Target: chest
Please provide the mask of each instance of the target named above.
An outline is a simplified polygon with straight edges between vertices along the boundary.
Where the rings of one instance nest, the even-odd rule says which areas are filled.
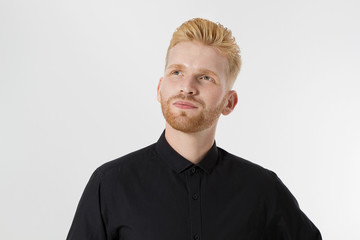
[[[140,178],[127,183],[114,183],[114,187],[106,193],[108,201],[103,204],[103,213],[108,234],[114,239],[128,240],[143,239],[151,240],[168,239],[204,239],[211,240],[228,239],[259,239],[265,223],[264,213],[265,209],[265,204],[260,190],[249,188],[247,183],[240,183],[231,179],[213,179],[198,170],[188,174],[163,176],[160,178],[154,177],[146,179]]]

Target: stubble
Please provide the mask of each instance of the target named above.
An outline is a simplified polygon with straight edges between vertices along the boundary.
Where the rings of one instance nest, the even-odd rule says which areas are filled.
[[[220,117],[222,111],[227,97],[224,97],[219,105],[213,108],[207,109],[205,104],[202,100],[198,100],[191,96],[185,96],[180,94],[167,99],[167,100],[161,97],[161,106],[163,114],[168,124],[175,129],[187,133],[192,133],[201,131],[206,129],[212,126],[216,120]],[[202,110],[197,114],[192,116],[186,112],[188,111],[173,112],[171,109],[171,103],[175,100],[183,100],[192,102],[196,102],[200,106]]]

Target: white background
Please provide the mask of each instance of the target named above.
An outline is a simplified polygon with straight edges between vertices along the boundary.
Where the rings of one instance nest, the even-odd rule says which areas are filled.
[[[101,164],[155,142],[163,130],[164,122],[156,96],[157,83],[163,72],[165,53],[173,31],[184,21],[194,17],[204,17],[231,28],[242,50],[243,66],[234,88],[239,92],[239,103],[234,112],[220,120],[216,139],[218,145],[235,154],[275,171],[296,197],[302,209],[321,231],[324,239],[330,240],[349,239],[360,239],[359,227],[360,177],[359,173],[360,147],[360,29],[359,0],[310,0],[294,1],[285,0],[213,1],[170,1],[60,0],[0,0],[0,239],[60,240],[65,239],[82,192],[92,172]]]

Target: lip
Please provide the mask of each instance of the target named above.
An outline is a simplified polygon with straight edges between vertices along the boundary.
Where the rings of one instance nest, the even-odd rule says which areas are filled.
[[[177,101],[173,103],[174,106],[181,109],[194,109],[198,107],[193,104],[189,102],[183,101]]]

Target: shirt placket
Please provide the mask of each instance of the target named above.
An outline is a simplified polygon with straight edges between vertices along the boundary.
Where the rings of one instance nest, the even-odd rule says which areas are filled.
[[[201,205],[200,178],[200,172],[198,167],[194,166],[189,170],[187,175],[189,191],[190,214],[191,222],[191,239],[194,240],[200,240],[201,238]]]

